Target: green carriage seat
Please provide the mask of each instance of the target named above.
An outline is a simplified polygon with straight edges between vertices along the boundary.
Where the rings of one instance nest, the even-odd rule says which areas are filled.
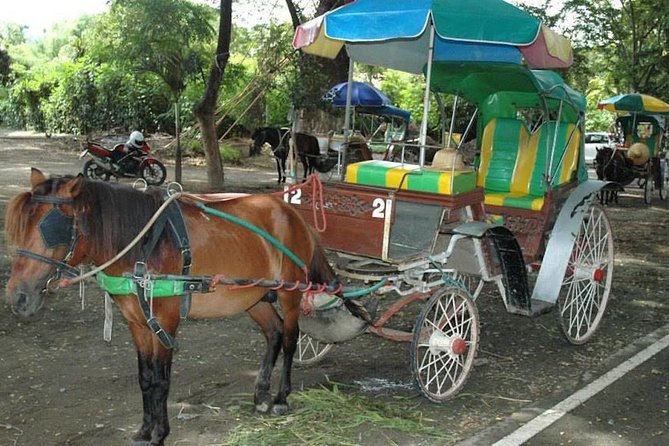
[[[456,195],[472,191],[476,188],[476,172],[469,170],[445,171],[422,169],[417,165],[378,160],[370,160],[347,165],[345,181],[350,184],[364,185],[431,193],[446,195]]]
[[[477,179],[477,185],[485,189],[485,203],[489,205],[527,209],[538,211],[542,209],[547,188],[544,179],[544,175],[548,154],[552,151],[554,134],[557,122],[545,122],[531,135],[522,121],[510,118],[494,118],[487,123],[482,134],[481,157]],[[575,177],[578,165],[580,141],[580,130],[573,124],[559,123],[559,131],[553,163],[554,176],[551,187],[555,188],[569,182]]]

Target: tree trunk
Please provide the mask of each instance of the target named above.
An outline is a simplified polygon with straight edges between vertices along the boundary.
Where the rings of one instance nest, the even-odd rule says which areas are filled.
[[[321,98],[324,92],[333,85],[347,80],[348,76],[349,58],[345,51],[341,51],[334,60],[317,57],[301,53],[299,67],[300,75],[299,90],[294,92],[294,106],[304,111],[304,115],[309,117],[300,126],[307,132],[314,132],[318,129],[327,128],[332,129],[334,123],[331,116],[321,113]],[[350,2],[352,0],[320,0],[316,12],[317,16]],[[285,0],[291,16],[293,28],[297,28],[301,23],[301,18],[293,0]]]
[[[206,159],[207,167],[208,186],[210,190],[219,190],[223,186],[224,178],[223,165],[221,159],[216,129],[216,120],[215,115],[218,93],[229,57],[232,21],[231,6],[232,0],[221,0],[217,50],[203,97],[193,110],[200,127],[202,141]]]

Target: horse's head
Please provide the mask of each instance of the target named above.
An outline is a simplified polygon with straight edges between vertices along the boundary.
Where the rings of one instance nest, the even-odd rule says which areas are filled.
[[[275,156],[284,159],[287,157],[290,136],[290,132],[288,129],[275,127],[264,127],[255,130],[252,136],[253,141],[250,148],[251,153],[256,154],[261,153],[261,149],[265,144],[269,145]]]
[[[43,303],[44,293],[49,281],[63,273],[73,274],[73,268],[66,263],[72,255],[76,241],[76,232],[73,201],[78,194],[84,177],[64,177],[47,179],[38,169],[32,169],[31,174],[32,191],[22,193],[12,199],[8,205],[5,220],[5,227],[8,245],[12,247],[15,254],[10,276],[6,290],[8,302],[13,313],[22,317],[29,317],[39,310]]]
[[[611,167],[610,168],[613,155],[613,150],[608,147],[597,147],[594,162],[593,162],[596,173],[599,180],[603,180],[607,179],[607,173],[610,173]]]
[[[254,155],[260,154],[262,147],[267,141],[267,128],[257,128],[251,136],[252,142],[250,148],[250,153]]]

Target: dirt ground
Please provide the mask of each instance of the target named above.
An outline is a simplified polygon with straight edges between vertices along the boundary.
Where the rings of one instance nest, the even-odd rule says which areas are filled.
[[[412,384],[409,362],[409,344],[395,343],[367,334],[333,348],[321,364],[295,369],[293,376],[295,391],[337,383],[345,385],[346,391],[390,401],[399,396],[406,398],[429,419],[437,420],[457,441],[536,402],[567,395],[609,368],[612,354],[667,323],[669,312],[668,274],[669,270],[669,202],[655,197],[651,207],[644,204],[639,190],[632,189],[621,197],[620,204],[606,208],[613,225],[615,244],[615,269],[610,303],[597,335],[585,346],[575,347],[563,340],[554,312],[531,319],[507,314],[494,287],[489,284],[477,302],[481,323],[481,341],[476,367],[460,395],[441,406],[428,402]],[[114,309],[114,327],[112,343],[102,341],[103,303],[101,291],[92,283],[86,290],[85,308],[74,289],[51,296],[35,321],[19,322],[4,306],[0,312],[0,445],[126,445],[141,420],[141,397],[137,383],[135,351],[120,313]],[[265,343],[250,319],[244,315],[225,320],[184,322],[179,333],[180,350],[176,353],[169,404],[172,430],[167,445],[224,445],[230,431],[249,410],[255,374]],[[32,165],[51,173],[76,173],[82,166],[70,139],[16,138],[0,135],[0,219],[3,224],[6,200],[28,187],[29,169]],[[273,165],[266,160],[244,167],[225,170],[228,190],[275,190]],[[432,444],[429,439],[391,439],[371,434],[361,437],[360,444]],[[196,189],[204,184],[205,172],[200,166],[185,168],[186,188]],[[2,239],[0,246],[0,284],[6,284],[11,261]],[[415,309],[409,309],[397,319],[396,326],[412,327]],[[659,423],[666,423],[667,415],[658,408]],[[667,383],[667,368],[657,377]]]

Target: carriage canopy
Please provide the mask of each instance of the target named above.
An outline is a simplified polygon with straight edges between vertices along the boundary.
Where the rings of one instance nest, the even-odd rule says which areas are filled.
[[[669,114],[669,104],[659,99],[649,95],[637,93],[631,93],[627,94],[620,94],[604,100],[597,104],[597,108],[613,112],[643,113],[650,114]]]
[[[531,70],[521,65],[486,63],[460,63],[438,62],[433,65],[432,80],[432,87],[435,91],[457,95],[477,105],[486,121],[493,117],[515,117],[518,109],[545,109],[554,116],[561,106],[560,120],[564,122],[577,122],[580,115],[584,113],[586,104],[584,96],[567,85],[558,73],[546,70]]]
[[[501,0],[479,0],[475,2],[458,0],[357,0],[316,18],[298,27],[293,42],[294,47],[307,53],[325,57],[334,58],[345,44],[349,55],[353,61],[419,74],[423,72],[429,56],[429,29],[434,25],[435,37],[433,61],[459,60],[464,61],[494,61],[520,64],[523,59],[532,68],[551,68],[566,67],[572,64],[572,53],[569,41],[543,25],[539,19],[520,9]]]

